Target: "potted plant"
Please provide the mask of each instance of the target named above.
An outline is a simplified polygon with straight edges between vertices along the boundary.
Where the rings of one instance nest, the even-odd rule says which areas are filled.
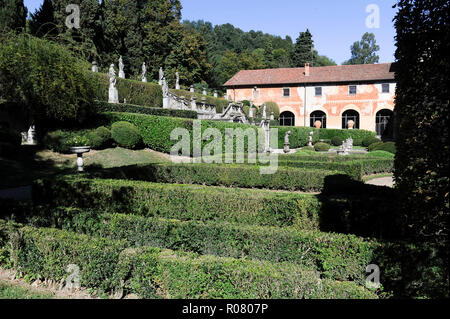
[[[91,148],[88,144],[89,144],[89,139],[85,136],[76,136],[70,140],[69,144],[74,146],[70,147],[71,154],[72,153],[77,154],[77,160],[78,172],[82,172],[84,171],[84,167],[83,154],[86,153],[90,152]]]

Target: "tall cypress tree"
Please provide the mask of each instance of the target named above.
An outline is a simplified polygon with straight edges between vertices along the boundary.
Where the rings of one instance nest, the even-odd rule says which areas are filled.
[[[25,29],[26,19],[28,11],[24,4],[23,0],[0,0],[0,30],[7,30],[9,29],[14,30]]]
[[[313,54],[313,44],[312,35],[308,28],[305,32],[301,32],[299,36],[296,41],[291,59],[292,61],[293,67],[303,67],[307,62],[312,64],[314,59]]]
[[[30,29],[30,33],[36,36],[41,37],[50,35],[54,36],[58,33],[57,28],[56,22],[54,16],[54,8],[51,0],[44,0],[43,3],[39,9],[34,12],[36,13],[31,13],[31,18],[29,24]]]

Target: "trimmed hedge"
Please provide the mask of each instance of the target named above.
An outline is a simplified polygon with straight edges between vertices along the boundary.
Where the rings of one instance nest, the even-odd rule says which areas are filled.
[[[118,121],[126,121],[135,124],[140,130],[145,144],[151,149],[162,152],[170,153],[172,147],[179,142],[170,140],[170,136],[172,131],[177,128],[187,129],[192,139],[193,125],[192,119],[184,119],[140,114],[109,112],[104,112],[104,125],[108,125]],[[300,127],[275,127],[278,131],[278,148],[282,149],[284,146],[284,137],[287,131],[291,130],[291,148],[299,148],[308,144],[310,131],[314,131],[313,140],[314,144],[321,139],[320,137],[326,129],[320,129]],[[248,129],[257,130],[256,126],[242,124],[212,121],[203,121],[202,119],[201,124],[202,135],[209,128],[217,128],[224,138],[226,128],[243,129],[244,131]],[[345,132],[352,131],[358,133],[347,133],[350,135],[358,136],[375,135],[374,132],[355,130],[345,130]],[[331,132],[339,135],[341,130],[330,130]],[[209,141],[202,141],[203,146],[209,143]],[[247,144],[244,149],[247,151]],[[326,134],[331,135],[331,133]]]
[[[162,88],[158,84],[152,83],[146,83],[138,81],[126,79],[117,78],[117,86],[120,101],[126,100],[127,102],[135,105],[156,107],[157,108],[162,108]],[[90,72],[92,78],[92,82],[95,83],[96,89],[96,98],[100,101],[108,101],[109,83],[109,77],[107,74]]]
[[[61,220],[61,227],[76,232],[87,232],[89,235],[126,240],[129,246],[139,247],[148,246],[177,250],[196,252],[202,255],[212,255],[224,257],[245,258],[275,262],[288,262],[306,266],[319,271],[324,278],[329,278],[345,281],[356,281],[363,285],[366,277],[365,267],[372,263],[372,255],[374,250],[378,248],[379,244],[350,235],[304,231],[300,231],[288,228],[264,227],[245,225],[237,225],[221,222],[213,222],[183,221],[120,214],[104,215],[95,212],[69,209],[70,213],[64,213],[67,217]]]
[[[363,176],[381,173],[389,173],[393,172],[394,163],[392,158],[377,158],[379,159],[370,158],[354,160],[347,160],[327,161],[315,160],[314,156],[309,158],[294,160],[280,159],[279,162],[280,167],[292,167],[306,169],[321,169],[339,171],[343,172],[356,180],[362,180]]]
[[[35,203],[90,208],[107,212],[119,212],[139,215],[147,217],[155,217],[174,218],[179,220],[218,221],[265,226],[289,226],[297,229],[314,230],[319,228],[319,216],[320,204],[316,196],[307,194],[300,194],[259,190],[248,191],[240,189],[186,185],[158,184],[143,182],[120,180],[107,180],[66,177],[66,178],[36,181],[33,187],[33,195]]]
[[[150,149],[166,153],[170,153],[172,148],[179,141],[172,141],[170,137],[172,132],[176,129],[186,129],[190,135],[191,150],[192,150],[193,120],[189,119],[174,118],[158,116],[127,113],[103,113],[105,122],[110,124],[119,121],[126,121],[134,124],[139,128],[145,144]],[[257,127],[243,124],[213,121],[205,121],[201,120],[201,127],[202,137],[208,128],[216,128],[222,133],[222,152],[225,152],[225,133],[227,128],[232,129],[243,129],[244,131],[248,129],[257,130]],[[204,146],[211,143],[211,141],[201,140],[203,150]],[[246,138],[244,148],[245,152],[248,148],[248,143]],[[234,138],[234,147],[236,147],[236,138]]]
[[[183,118],[197,119],[198,115],[196,111],[182,110],[176,110],[159,108],[142,106],[129,104],[114,104],[102,101],[94,101],[94,107],[98,113],[109,112],[120,112],[131,113],[146,114],[151,115],[172,117]]]
[[[316,143],[314,147],[317,152],[325,152],[329,151],[331,147],[330,146],[330,145],[325,143],[319,142],[320,143]]]
[[[105,148],[111,145],[112,139],[111,131],[107,128],[103,126],[101,126],[91,133],[87,135],[90,141],[90,145],[93,149],[97,150]]]
[[[13,255],[19,270],[32,276],[59,281],[67,277],[66,267],[71,264],[79,266],[82,287],[99,288],[105,291],[116,291],[123,288],[125,293],[134,293],[144,298],[247,298],[253,299],[262,298],[376,298],[376,295],[354,283],[342,283],[330,280],[321,280],[316,271],[300,266],[287,263],[275,263],[198,255],[193,253],[177,252],[147,247],[139,249],[125,249],[123,241],[119,241],[93,237],[52,229],[24,227],[13,235],[11,240]]]
[[[362,146],[368,147],[373,144],[376,143],[382,142],[381,141],[380,139],[376,137],[369,136],[365,138],[364,139],[362,143]]]
[[[139,180],[143,181],[165,183],[190,184],[197,184],[211,186],[219,186],[249,188],[259,188],[279,190],[298,191],[320,191],[323,187],[325,177],[332,175],[337,175],[341,172],[313,169],[296,169],[283,167],[279,167],[275,174],[271,174],[267,175],[261,174],[260,167],[248,165],[228,165],[206,164],[151,164],[149,165],[139,165],[99,171],[92,171],[92,176],[106,178]]]
[[[85,287],[93,287],[108,291],[118,285],[114,280],[114,276],[120,253],[126,248],[126,241],[114,241],[103,238],[97,238],[54,229],[23,227],[16,234],[11,241],[15,258],[13,258],[19,271],[23,272],[42,279],[51,279],[59,281],[66,278],[68,274],[66,271],[68,265],[74,264],[78,266],[80,270],[81,285]]]
[[[113,139],[121,146],[126,148],[133,149],[137,147],[141,143],[142,139],[138,128],[134,125],[128,122],[121,121],[113,124],[111,130],[111,134]]]
[[[330,142],[333,138],[333,137],[341,139],[342,141],[346,140],[351,137],[354,141],[354,146],[359,146],[362,144],[362,140],[367,137],[375,137],[376,133],[371,131],[361,130],[350,130],[328,129],[319,129],[308,127],[276,127],[279,132],[278,146],[281,150],[284,145],[284,140],[285,134],[289,131],[291,131],[290,141],[292,149],[299,148],[308,145],[310,132],[314,132],[313,137],[313,143],[317,143],[321,140],[325,141],[329,140]]]
[[[378,144],[372,147],[371,151],[384,151],[389,152],[393,154],[396,154],[396,144],[393,142],[388,142],[384,143]]]

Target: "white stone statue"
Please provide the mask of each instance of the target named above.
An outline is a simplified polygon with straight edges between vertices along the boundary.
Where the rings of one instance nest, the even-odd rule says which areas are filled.
[[[159,72],[159,79],[158,81],[159,85],[163,85],[164,76],[164,72],[162,67],[160,67]]]
[[[110,89],[111,87],[115,88],[116,86],[116,81],[117,83],[116,77],[116,73],[114,68],[114,64],[111,64],[109,70],[110,85]]]
[[[142,69],[142,82],[147,82],[146,74],[147,72],[146,64],[147,63],[143,62]]]
[[[309,137],[309,141],[308,146],[312,146],[311,147],[313,146],[312,141],[313,143],[313,137],[314,133],[315,132],[311,131]]]
[[[118,92],[117,88],[116,87],[117,80],[116,77],[116,73],[114,68],[114,64],[111,64],[109,70],[109,78],[110,83],[109,90],[109,97],[108,102],[111,103],[119,103]]]
[[[176,72],[176,85],[175,89],[178,90],[180,90],[180,82],[179,84],[180,80],[179,74],[180,73]]]
[[[169,95],[169,89],[167,83],[167,82],[164,77],[162,81],[162,85],[163,97],[168,97]]]
[[[125,79],[124,66],[122,56],[120,56],[119,61],[119,78],[121,78]]]
[[[98,67],[96,61],[93,61],[92,64],[92,72],[98,72]]]
[[[265,102],[263,108],[263,113],[262,117],[263,119],[267,119],[266,104]]]

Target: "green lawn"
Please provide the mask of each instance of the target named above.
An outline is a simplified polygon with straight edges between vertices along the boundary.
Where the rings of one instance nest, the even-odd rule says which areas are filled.
[[[0,180],[0,189],[12,188],[30,185],[34,179],[73,173],[76,171],[76,155],[65,155],[52,152],[47,150],[37,152],[33,158],[24,158],[16,160],[0,158],[0,176],[3,176]],[[169,161],[169,157],[165,155],[147,149],[134,151],[121,148],[115,148],[99,151],[92,151],[84,155],[85,164],[87,169],[90,167],[100,167],[107,168],[141,164],[159,163]]]
[[[26,289],[27,288],[17,286],[4,282],[0,281],[0,299],[51,299],[55,297],[50,293],[42,293]]]

